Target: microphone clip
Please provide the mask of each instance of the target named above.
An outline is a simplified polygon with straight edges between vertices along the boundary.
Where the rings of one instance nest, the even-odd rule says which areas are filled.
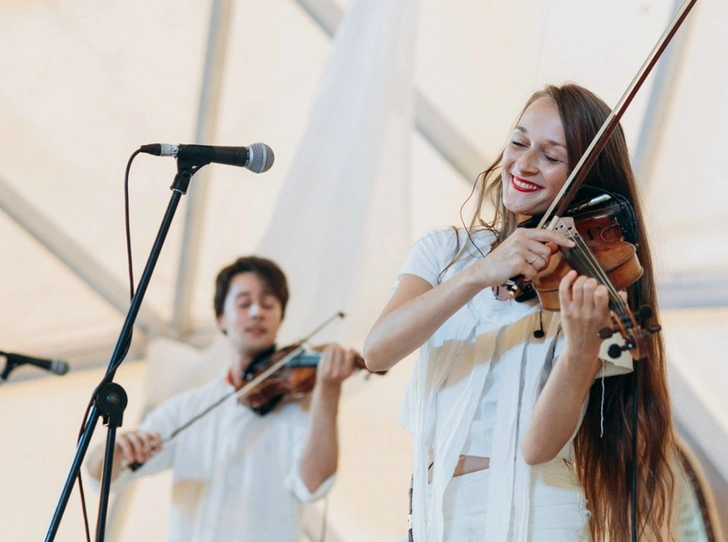
[[[0,352],[0,356],[5,357],[6,361],[5,367],[0,374],[0,380],[6,381],[12,370],[22,364],[22,363],[15,358],[11,356],[7,356],[5,352]]]
[[[177,174],[175,175],[171,190],[180,192],[184,196],[187,192],[192,176],[204,166],[211,162],[206,162],[202,163],[198,160],[194,160],[178,158],[177,161]]]

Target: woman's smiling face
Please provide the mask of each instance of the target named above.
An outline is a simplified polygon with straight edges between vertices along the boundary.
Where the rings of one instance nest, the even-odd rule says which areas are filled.
[[[559,113],[553,101],[549,98],[539,98],[526,109],[512,133],[503,154],[501,179],[503,186],[503,202],[506,208],[518,215],[531,216],[542,213],[546,210],[567,179],[569,171],[565,134]]]

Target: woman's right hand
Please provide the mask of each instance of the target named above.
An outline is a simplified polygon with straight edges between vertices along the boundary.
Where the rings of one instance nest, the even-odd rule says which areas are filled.
[[[547,267],[550,260],[551,255],[557,251],[559,246],[570,248],[574,246],[574,242],[554,231],[543,229],[518,228],[484,258],[472,266],[472,271],[480,282],[483,288],[501,285],[512,278],[521,275],[531,281],[536,274]]]
[[[121,454],[121,458],[127,465],[135,463],[144,463],[162,448],[162,440],[160,435],[156,433],[149,433],[141,431],[131,431],[117,436],[116,447],[116,453]]]
[[[480,260],[452,278],[434,286],[421,277],[405,274],[401,279],[398,287],[366,338],[364,346],[364,357],[368,370],[381,371],[390,369],[403,358],[421,346],[445,321],[482,290],[488,287],[497,286],[518,275],[523,275],[530,279],[548,264],[553,249],[545,243],[553,243],[555,251],[557,246],[572,247],[573,243],[558,233],[548,230],[520,228],[484,258]]]

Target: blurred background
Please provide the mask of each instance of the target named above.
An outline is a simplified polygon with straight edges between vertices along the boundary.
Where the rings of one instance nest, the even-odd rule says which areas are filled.
[[[173,393],[219,374],[223,361],[211,306],[215,273],[239,255],[257,253],[277,259],[291,280],[292,300],[280,338],[283,345],[302,337],[338,309],[349,315],[320,336],[358,349],[385,302],[410,245],[430,228],[456,224],[476,176],[498,152],[526,98],[544,84],[576,81],[615,105],[680,5],[673,0],[522,0],[244,0],[8,1],[0,2],[0,276],[0,351],[68,360],[71,371],[60,378],[27,365],[14,370],[0,389],[0,521],[4,540],[29,541],[44,537],[70,466],[84,409],[110,358],[130,303],[124,229],[124,171],[130,155],[142,144],[158,142],[243,146],[262,140],[276,152],[273,168],[260,176],[240,168],[211,164],[196,174],[182,200],[137,319],[132,347],[116,377],[130,396],[123,429],[135,427],[145,411]],[[693,482],[694,498],[685,507],[683,540],[719,540],[728,527],[728,368],[723,342],[728,324],[728,225],[725,150],[728,146],[728,42],[724,36],[728,5],[720,0],[701,0],[622,119],[647,207],[658,270],[661,322],[668,347],[676,419]],[[307,525],[311,540],[317,540],[325,512],[329,541],[396,541],[405,535],[411,439],[395,422],[413,360],[407,359],[384,377],[348,381],[340,418],[342,455],[339,480],[326,505],[312,506]],[[166,208],[176,168],[174,159],[139,155],[130,172],[130,212],[135,278],[140,276]],[[109,540],[164,540],[171,478],[164,474],[145,480],[113,500]],[[81,540],[82,528],[79,500],[74,492],[56,540]],[[91,516],[96,518],[97,494],[87,491]],[[105,428],[98,425],[93,444],[103,442]]]

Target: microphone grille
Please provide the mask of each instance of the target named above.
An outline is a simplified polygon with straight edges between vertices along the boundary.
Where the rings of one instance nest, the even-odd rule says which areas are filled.
[[[66,374],[69,370],[70,367],[67,361],[57,359],[52,361],[51,366],[51,371],[58,375],[62,375]]]
[[[260,142],[251,144],[248,148],[248,152],[249,154],[247,168],[256,173],[261,173],[267,171],[272,167],[274,160],[274,154],[271,148],[267,145]]]

